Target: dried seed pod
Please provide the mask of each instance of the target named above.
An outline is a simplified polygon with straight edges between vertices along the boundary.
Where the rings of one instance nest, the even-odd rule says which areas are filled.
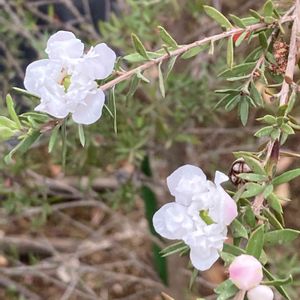
[[[240,159],[235,160],[232,165],[229,173],[229,177],[231,182],[235,185],[244,184],[245,182],[246,181],[238,177],[239,174],[244,173],[250,173],[251,171],[250,167],[246,164],[243,158],[238,158]]]

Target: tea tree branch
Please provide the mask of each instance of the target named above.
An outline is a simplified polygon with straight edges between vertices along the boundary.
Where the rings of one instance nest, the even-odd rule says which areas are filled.
[[[189,50],[196,47],[201,46],[210,42],[212,43],[235,35],[241,34],[244,32],[252,32],[261,29],[272,27],[277,25],[271,24],[260,23],[252,25],[243,28],[235,28],[231,30],[209,37],[207,37],[201,40],[196,41],[190,44],[184,45],[173,51],[171,51],[162,56],[147,62],[139,66],[120,75],[114,79],[104,84],[100,87],[103,91],[108,90],[115,86],[117,84],[132,77],[134,75],[138,73],[146,70],[172,57],[178,56],[183,54]],[[281,24],[292,21],[294,19],[294,15],[290,17],[284,17],[279,21]]]

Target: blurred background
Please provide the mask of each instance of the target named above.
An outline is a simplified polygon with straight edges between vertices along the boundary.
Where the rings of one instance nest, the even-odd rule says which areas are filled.
[[[191,290],[188,284],[193,271],[186,257],[172,256],[165,259],[158,252],[170,243],[157,237],[150,221],[155,210],[172,199],[167,190],[165,178],[180,165],[188,163],[198,165],[212,178],[216,169],[227,173],[234,159],[232,152],[239,150],[257,150],[259,144],[252,134],[259,128],[255,120],[263,111],[252,111],[247,127],[242,127],[236,113],[212,109],[220,98],[213,91],[225,85],[216,75],[226,66],[226,43],[216,45],[214,56],[203,53],[189,60],[178,60],[167,81],[166,98],[161,97],[158,87],[158,73],[155,68],[148,71],[149,84],[142,83],[133,96],[129,83],[119,84],[116,89],[117,117],[117,135],[114,131],[114,121],[106,110],[99,122],[84,128],[87,140],[85,149],[80,146],[76,128],[68,127],[68,153],[66,171],[61,169],[61,145],[57,145],[52,154],[48,154],[48,138],[41,139],[26,155],[17,156],[13,165],[8,166],[0,161],[0,299],[18,300],[115,299],[129,300],[142,299],[162,299],[161,290],[178,300],[199,298],[214,299],[213,288],[226,278],[226,271],[219,261],[208,271],[199,274]],[[259,0],[240,1],[236,0],[114,0],[0,0],[0,81],[1,111],[7,92],[12,93],[20,113],[31,109],[37,104],[12,91],[13,86],[22,87],[25,69],[30,62],[45,57],[44,49],[50,35],[60,29],[72,31],[88,45],[105,42],[122,56],[133,52],[131,33],[136,32],[148,49],[156,50],[161,47],[157,26],[162,24],[181,45],[220,32],[220,28],[204,15],[201,5],[206,4],[213,5],[225,14],[247,15],[249,8],[259,9],[262,4]],[[288,288],[294,298],[300,293],[299,240],[292,244],[269,249],[273,271],[284,278],[290,270],[295,278],[294,285]],[[299,184],[294,183],[278,186],[278,193],[294,200],[285,206],[286,226],[300,230]],[[236,49],[236,58],[239,62],[254,47],[243,45]],[[300,163],[290,158],[280,160],[279,172]],[[288,150],[299,151],[299,138],[295,137],[286,145]],[[0,145],[1,157],[14,142]],[[268,97],[260,87],[269,110]],[[123,62],[125,70],[133,66]],[[111,98],[106,104],[112,109]]]

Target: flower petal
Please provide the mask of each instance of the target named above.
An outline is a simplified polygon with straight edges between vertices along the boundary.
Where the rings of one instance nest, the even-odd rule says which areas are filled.
[[[104,104],[105,100],[105,95],[103,91],[99,89],[98,89],[96,93],[90,93],[85,99],[82,103],[78,104],[78,105],[75,111],[72,115],[74,122],[87,125],[91,124],[95,122],[101,117]]]
[[[110,75],[112,73],[114,66],[116,58],[116,56],[115,52],[104,43],[102,43],[95,46],[94,51],[96,53],[97,63],[94,67],[94,73],[96,77],[94,78],[99,79],[103,79]]]
[[[195,192],[195,188],[202,189],[202,185],[206,182],[206,176],[203,171],[199,168],[192,165],[186,165],[182,166],[175,170],[167,179],[167,183],[170,193],[176,198],[176,202],[180,203],[184,205],[189,205],[191,201],[191,195]]]
[[[219,171],[216,171],[215,173],[215,177],[214,182],[216,185],[220,185],[220,184],[229,180],[228,176],[225,174]]]
[[[52,35],[49,39],[47,43],[47,47],[45,51],[48,55],[50,59],[69,59],[80,58],[83,54],[84,48],[84,44],[78,39],[76,37],[72,32],[64,31],[58,31],[58,32]]]
[[[269,286],[262,285],[258,285],[258,286],[252,289],[251,289],[247,292],[247,296],[248,300],[273,300],[274,298],[274,294],[272,290]]]
[[[41,90],[45,87],[45,84],[49,84],[51,81],[51,84],[55,84],[60,75],[62,65],[56,61],[52,61],[48,59],[37,60],[37,61],[33,62],[27,66],[25,74],[24,83],[25,88],[31,93],[35,94],[40,97]]]
[[[193,227],[193,223],[189,216],[188,216],[186,211],[186,207],[179,204],[172,202],[174,203],[168,203],[163,206],[154,214],[153,219],[153,225],[157,233],[166,238],[171,239],[182,239],[184,235],[191,231]]]
[[[69,111],[64,98],[64,92],[62,87],[58,85],[52,85],[49,87],[45,86],[41,91],[40,95],[41,97],[41,103],[34,109],[37,111],[43,112],[48,114],[57,118],[64,118],[68,115]]]
[[[216,262],[219,257],[219,254],[217,249],[207,249],[207,251],[203,252],[203,249],[195,247],[191,247],[190,252],[190,256],[191,262],[195,268],[201,271],[203,271],[207,270]]]

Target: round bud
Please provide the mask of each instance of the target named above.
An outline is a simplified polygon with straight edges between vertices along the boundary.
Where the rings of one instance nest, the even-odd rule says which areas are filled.
[[[273,300],[274,298],[274,294],[271,288],[267,286],[263,285],[261,285],[249,290],[247,293],[248,300]]]
[[[229,267],[229,278],[239,289],[244,290],[248,290],[253,288],[257,286],[261,282],[263,277],[262,266],[260,262],[254,257],[250,255],[241,255],[236,257]]]

